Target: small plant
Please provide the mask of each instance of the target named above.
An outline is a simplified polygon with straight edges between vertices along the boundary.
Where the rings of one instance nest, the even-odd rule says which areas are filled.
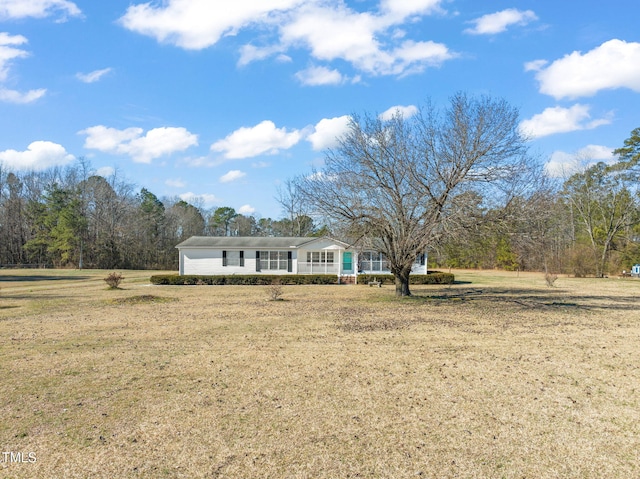
[[[548,287],[553,287],[555,286],[555,282],[558,278],[557,274],[547,272],[546,274],[545,272],[545,281]]]
[[[119,289],[120,282],[121,283],[124,279],[124,278],[121,273],[113,272],[108,275],[104,280],[112,291],[114,289]]]
[[[271,284],[267,288],[268,295],[271,301],[278,301],[282,300],[283,291],[282,282],[278,279],[274,279]]]

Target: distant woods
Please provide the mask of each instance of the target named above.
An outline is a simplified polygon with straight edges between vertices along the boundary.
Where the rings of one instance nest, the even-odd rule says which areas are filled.
[[[11,171],[0,164],[0,265],[39,265],[52,267],[118,269],[159,269],[176,270],[178,266],[177,244],[193,235],[234,236],[311,236],[332,235],[339,239],[346,233],[329,220],[315,217],[292,183],[287,181],[276,193],[284,215],[279,220],[240,214],[230,207],[207,208],[175,198],[159,198],[148,189],[136,187],[117,173],[105,178],[95,174],[87,160],[80,159],[74,166],[37,172]],[[597,276],[619,273],[640,262],[640,200],[638,187],[640,176],[640,129],[636,129],[616,152],[617,160],[614,164],[594,163],[585,157],[582,169],[556,181],[531,182],[530,187],[504,198],[484,196],[482,190],[462,192],[451,207],[457,218],[455,223],[445,224],[437,242],[428,246],[430,268],[493,268]]]
[[[177,244],[194,235],[235,236],[307,236],[323,232],[316,228],[311,217],[275,220],[239,214],[233,208],[223,207],[208,209],[184,201],[179,198],[159,198],[146,188],[139,189],[117,173],[105,178],[95,174],[87,160],[80,159],[74,166],[63,168],[54,168],[40,172],[26,172],[10,171],[0,164],[0,266],[14,265],[19,266],[33,265],[42,267],[119,269],[163,269],[174,270],[178,268]]]

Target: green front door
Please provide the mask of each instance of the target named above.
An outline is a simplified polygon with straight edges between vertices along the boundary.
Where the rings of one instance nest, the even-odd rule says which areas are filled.
[[[343,257],[342,268],[343,272],[353,272],[353,265],[352,252],[345,252],[343,253]]]

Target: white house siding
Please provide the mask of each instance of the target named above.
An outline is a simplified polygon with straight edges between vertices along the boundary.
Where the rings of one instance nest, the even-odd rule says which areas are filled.
[[[181,259],[181,269],[180,274],[193,275],[199,275],[216,274],[210,272],[219,270],[221,266],[222,251],[193,249],[184,249],[180,251]]]
[[[222,275],[245,274],[294,274],[297,270],[297,251],[292,251],[292,272],[285,270],[271,270],[267,269],[259,271],[256,270],[256,249],[247,249],[241,250],[228,248],[224,251],[243,251],[244,259],[244,266],[223,266],[223,250],[206,248],[188,249],[180,249],[180,275]],[[269,251],[268,247],[260,250],[263,251]],[[278,251],[291,251],[279,248]],[[276,250],[272,247],[271,251]]]

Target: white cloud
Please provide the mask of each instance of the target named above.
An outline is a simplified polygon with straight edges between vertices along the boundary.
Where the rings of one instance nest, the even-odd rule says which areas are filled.
[[[572,154],[562,151],[555,151],[545,165],[545,170],[548,176],[555,178],[567,178],[575,173],[582,171],[586,168],[600,161],[610,164],[614,162],[616,158],[613,154],[613,148],[599,145],[588,145]]]
[[[388,109],[384,112],[379,115],[379,118],[384,121],[388,121],[392,119],[394,115],[399,114],[405,119],[407,119],[417,114],[419,109],[413,105],[404,106],[398,105],[399,106],[394,106]]]
[[[608,163],[612,163],[616,161],[616,157],[613,152],[614,152],[614,148],[612,148],[600,145],[595,145],[591,144],[581,149],[577,152],[577,156],[581,158],[588,159],[597,162],[602,161]]]
[[[246,176],[246,173],[239,170],[231,170],[225,174],[220,177],[219,180],[222,183],[227,183],[235,181],[242,178]]]
[[[429,66],[437,66],[456,56],[443,44],[428,42],[401,41],[406,34],[399,27],[421,16],[440,11],[441,0],[383,0],[377,10],[359,12],[352,9],[342,0],[246,0],[238,2],[213,2],[206,0],[167,0],[160,5],[147,3],[130,6],[120,22],[125,28],[186,49],[202,49],[214,45],[225,35],[234,35],[243,30],[254,30],[261,45],[257,46],[251,41],[241,49],[237,65],[241,66],[276,55],[278,59],[292,60],[286,54],[287,50],[305,48],[315,60],[325,61],[344,60],[359,70],[375,75],[398,75],[418,72]],[[336,82],[337,75],[333,69],[332,82]]]
[[[252,168],[266,168],[271,166],[271,163],[263,161],[260,161],[252,163]]]
[[[428,14],[442,11],[440,7],[442,0],[381,0],[381,9],[384,13],[397,21],[401,21],[411,16]]]
[[[463,31],[466,33],[477,35],[490,35],[500,33],[506,31],[509,26],[514,25],[522,26],[534,21],[538,18],[534,12],[530,10],[523,11],[511,8],[494,13],[488,14],[471,21],[476,26]]]
[[[290,148],[295,145],[301,140],[302,136],[301,132],[297,130],[289,132],[284,128],[278,129],[272,121],[266,120],[253,127],[243,127],[235,131],[222,140],[220,140],[211,145],[211,151],[223,153],[224,158],[229,159],[240,159],[254,157],[263,154],[276,154],[281,150]]]
[[[240,57],[238,61],[238,66],[244,66],[254,61],[263,60],[275,54],[280,54],[283,48],[278,45],[263,47],[259,47],[249,44],[241,47],[240,53]],[[283,62],[291,61],[291,58],[281,54],[279,57]]]
[[[42,18],[50,16],[55,12],[60,12],[64,16],[68,15],[73,16],[80,16],[82,13],[75,3],[67,0],[0,0],[0,19],[17,19],[29,17],[38,18]]]
[[[249,215],[253,214],[256,210],[255,208],[248,204],[245,204],[238,209],[238,213],[245,215]]]
[[[45,95],[47,90],[45,89],[30,90],[25,93],[20,92],[10,89],[0,88],[0,101],[11,103],[22,104],[30,103],[37,100]]]
[[[192,192],[189,192],[177,195],[183,200],[190,204],[202,204],[206,207],[210,207],[221,203],[221,200],[212,194],[196,194]]]
[[[24,36],[18,35],[11,35],[5,32],[0,32],[0,81],[5,81],[8,75],[9,67],[11,60],[18,58],[23,58],[29,55],[27,51],[15,47],[18,45],[23,45],[29,41]]]
[[[547,175],[552,178],[567,178],[581,170],[579,162],[574,155],[563,151],[555,151],[551,156],[548,162],[544,165],[544,169]]]
[[[249,0],[230,2],[212,2],[208,0],[168,0],[157,6],[147,3],[129,6],[125,14],[119,21],[126,28],[141,34],[153,37],[160,42],[167,42],[186,49],[201,49],[214,45],[225,35],[234,35],[241,29],[250,25],[269,23],[274,20],[274,16],[302,4],[306,0]]]
[[[312,145],[313,150],[319,151],[335,147],[338,145],[338,138],[345,134],[348,130],[351,117],[347,115],[321,120],[315,125],[315,131],[306,138]]]
[[[321,171],[317,171],[305,177],[309,180],[311,181],[324,182],[328,182],[335,181],[338,179],[337,175],[328,175]]]
[[[297,72],[295,76],[302,84],[311,86],[328,85],[335,85],[343,83],[345,79],[339,71],[334,69],[332,70],[322,66],[313,66],[301,71]]]
[[[528,72],[529,71],[539,71],[543,69],[548,63],[548,61],[546,60],[533,60],[535,61],[526,62],[524,66],[524,70]]]
[[[27,51],[15,47],[27,43],[27,39],[23,36],[19,35],[11,35],[5,32],[0,32],[0,82],[6,81],[9,74],[10,65],[12,60],[19,58],[23,58],[29,55]],[[45,95],[47,89],[40,89],[30,90],[25,93],[20,92],[12,89],[8,89],[0,86],[0,101],[12,103],[23,104],[32,102],[40,98]],[[2,4],[0,2],[0,10]]]
[[[144,163],[150,163],[153,159],[187,149],[198,144],[197,136],[189,132],[184,128],[166,127],[162,127],[149,130],[146,135],[135,139],[130,142],[128,146],[128,152],[134,161]]]
[[[44,170],[50,167],[66,165],[75,160],[74,156],[68,153],[61,145],[47,141],[35,141],[30,144],[26,151],[7,150],[0,152],[0,163],[11,169],[22,170],[32,170],[39,171]]]
[[[85,74],[83,73],[77,73],[76,78],[85,83],[93,83],[99,80],[105,75],[111,72],[113,68],[106,68],[97,70]]]
[[[291,57],[285,54],[280,54],[276,56],[276,61],[280,63],[290,63],[294,60]]]
[[[175,179],[169,179],[164,182],[168,186],[178,188],[184,188],[187,184],[186,182],[181,179],[177,178]]]
[[[87,135],[84,146],[85,148],[94,149],[105,152],[116,153],[125,153],[125,151],[119,151],[122,145],[140,136],[143,132],[143,129],[134,127],[123,130],[98,125],[81,131],[78,133]]]
[[[78,132],[87,136],[84,147],[90,149],[94,149],[108,153],[130,156],[135,162],[144,163],[150,163],[157,158],[187,149],[198,144],[197,136],[189,132],[184,128],[166,127],[157,128],[150,130],[143,136],[144,130],[135,127],[119,130],[99,125]]]
[[[185,164],[190,167],[212,167],[217,166],[221,163],[215,160],[208,156],[200,156],[198,157],[184,157],[178,160],[178,164]]]
[[[445,45],[432,42],[415,42],[407,39],[402,43],[392,42],[391,47],[383,42],[388,33],[393,36],[399,18],[366,12],[362,13],[353,11],[340,2],[331,5],[311,3],[296,11],[291,22],[281,25],[281,44],[293,47],[307,47],[315,59],[325,61],[343,60],[353,65],[356,69],[374,75],[399,75],[421,71],[428,66],[438,66],[455,56]]]
[[[431,41],[421,42],[416,42],[407,40],[394,50],[393,54],[395,61],[389,65],[389,70],[381,69],[375,73],[382,74],[391,74],[404,76],[410,74],[422,72],[427,67],[438,67],[446,61],[457,57],[457,54],[451,52],[444,44],[436,43]]]
[[[540,92],[552,96],[557,99],[592,96],[602,90],[610,89],[627,88],[640,93],[640,43],[612,39],[584,54],[576,51],[552,63],[547,67],[538,71],[536,78],[540,84]]]
[[[109,166],[105,167],[102,167],[97,169],[96,174],[105,178],[107,178],[111,176],[115,173],[115,169],[112,167],[107,167]]]
[[[533,138],[537,138],[558,133],[563,133],[588,129],[593,129],[611,122],[610,116],[603,118],[591,120],[590,109],[589,105],[576,104],[570,108],[556,107],[552,107],[545,109],[542,113],[534,115],[531,119],[523,120],[520,125],[520,131],[526,136]]]

